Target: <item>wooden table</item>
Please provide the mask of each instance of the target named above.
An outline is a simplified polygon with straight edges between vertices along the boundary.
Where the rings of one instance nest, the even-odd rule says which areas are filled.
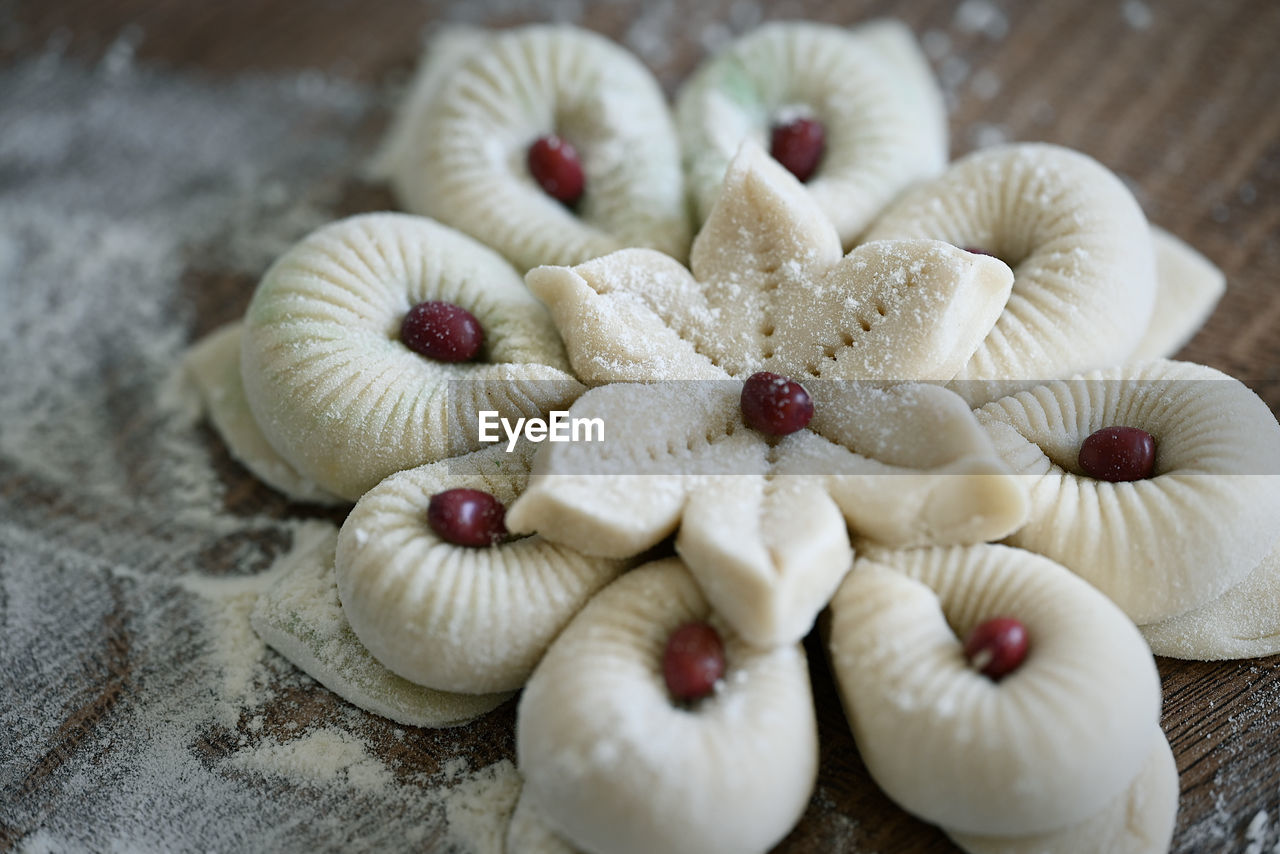
[[[705,53],[701,42],[720,20],[739,30],[766,18],[799,17],[844,24],[879,15],[900,16],[925,38],[952,99],[952,155],[994,139],[1054,141],[1088,152],[1125,177],[1152,219],[1191,242],[1226,271],[1230,287],[1218,310],[1182,355],[1243,378],[1280,411],[1280,128],[1280,4],[1270,0],[1148,2],[1104,0],[968,3],[960,7],[937,0],[763,3],[715,0],[677,11],[675,4],[622,1],[581,7],[581,23],[628,43],[653,68],[670,93]],[[94,62],[122,31],[136,34],[137,62],[220,76],[316,68],[361,83],[382,84],[412,68],[422,29],[452,18],[505,27],[575,10],[579,4],[421,3],[255,0],[200,4],[135,0],[20,0],[0,6],[0,62],[15,62],[58,38],[66,42],[68,55]],[[1260,809],[1276,817],[1280,804],[1280,663],[1275,660],[1206,664],[1161,660],[1165,697],[1164,725],[1178,760],[1182,788],[1176,852],[1244,850],[1246,827]],[[819,786],[807,815],[778,851],[952,851],[944,836],[894,807],[874,786],[858,758],[820,654],[812,655],[823,746]],[[84,656],[105,665],[108,678],[85,691],[41,763],[21,770],[23,796],[39,799],[43,783],[70,756],[86,748],[96,725],[112,716],[130,660],[128,632],[118,626]],[[457,754],[479,765],[512,755],[513,703],[467,727],[412,744],[396,740],[385,722],[369,721],[380,754],[429,771]],[[189,271],[182,293],[200,294],[205,307],[195,336],[241,313],[254,281],[203,264]],[[209,436],[209,448],[227,488],[227,507],[282,516],[311,512],[284,502],[251,480]],[[319,688],[295,695],[267,725],[324,719],[338,700]],[[390,206],[385,190],[349,177],[333,216]],[[0,470],[0,488],[48,505],[52,524],[68,502],[6,469]],[[371,147],[388,118],[383,109],[353,132]],[[213,757],[233,749],[234,730],[197,745]],[[31,829],[0,824],[0,849]],[[211,553],[204,570],[228,572],[227,555]],[[263,554],[279,553],[285,543],[263,542]]]

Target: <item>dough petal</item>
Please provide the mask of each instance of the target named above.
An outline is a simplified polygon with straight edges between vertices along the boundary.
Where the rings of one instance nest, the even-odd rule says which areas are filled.
[[[932,240],[885,241],[864,245],[842,258],[839,243],[824,214],[793,176],[751,143],[744,143],[725,173],[724,187],[693,247],[691,273],[675,261],[653,251],[626,250],[571,268],[540,268],[527,274],[528,285],[549,307],[578,374],[590,383],[745,377],[762,369],[801,379],[918,380],[948,381],[965,365],[1001,315],[1013,284],[1013,272],[1002,262]]]
[[[1133,624],[1099,592],[1048,559],[1003,545],[862,552],[833,600],[829,642],[832,664],[855,739],[871,774],[890,797],[912,813],[957,833],[992,835],[1026,835],[1065,828],[1097,813],[1135,778],[1150,752],[1149,731],[1160,722],[1160,682],[1150,653]],[[974,671],[965,660],[960,639],[982,620],[1011,615],[1026,624],[1032,649],[1020,668],[997,683]]]
[[[184,357],[184,368],[199,394],[205,411],[233,457],[265,484],[295,501],[323,504],[343,504],[344,500],[327,492],[302,475],[271,446],[254,419],[245,396],[240,367],[242,323],[236,322],[221,327],[194,344]]]
[[[1136,359],[1165,358],[1172,356],[1186,344],[1209,317],[1226,288],[1225,276],[1215,265],[1189,245],[1164,229],[1153,226],[1151,230],[1155,253],[1157,280],[1157,290],[1152,318],[1132,357]]]
[[[255,419],[272,447],[300,473],[332,493],[353,501],[391,473],[478,449],[477,411],[489,408],[514,419],[565,408],[583,389],[571,375],[554,327],[514,271],[496,254],[465,236],[425,219],[401,214],[371,214],[349,218],[314,232],[280,258],[265,274],[246,315],[240,365],[246,395]],[[485,362],[443,363],[417,355],[399,341],[399,324],[410,307],[429,298],[452,302],[474,313],[486,333]]]
[[[777,330],[770,343],[776,353],[764,361],[767,369],[795,377],[819,376],[825,379],[889,381],[949,381],[962,369],[998,320],[1009,297],[1014,275],[1004,263],[933,240],[889,240],[861,245],[823,275],[805,284],[789,283],[784,298],[776,300],[772,313]]]
[[[442,692],[409,682],[382,666],[355,636],[340,605],[334,573],[334,552],[337,540],[336,530],[310,542],[301,544],[288,557],[280,578],[259,597],[251,616],[252,627],[266,643],[321,684],[355,706],[406,725],[426,727],[449,727],[463,724],[499,706],[513,695],[509,693],[465,694]]]
[[[909,36],[891,35],[881,26],[862,35],[819,23],[782,22],[766,24],[743,36],[698,69],[677,95],[676,113],[690,189],[700,219],[707,219],[720,193],[727,165],[745,139],[767,149],[771,125],[794,114],[812,115],[826,128],[826,147],[818,170],[804,188],[835,226],[842,242],[848,246],[885,205],[911,183],[941,172],[947,157],[946,123],[941,94]]]
[[[390,149],[389,165],[393,188],[408,210],[436,218],[492,246],[523,271],[543,264],[572,265],[629,246],[651,247],[680,258],[686,254],[690,238],[675,130],[660,87],[646,68],[623,49],[593,32],[565,26],[529,26],[486,36],[433,62],[429,53]],[[545,193],[530,176],[526,163],[528,146],[539,137],[555,132],[574,145],[581,159],[586,182],[584,195],[573,211]]]
[[[1170,746],[1162,731],[1157,726],[1145,765],[1128,788],[1096,814],[1078,824],[1062,830],[1029,836],[1011,837],[978,836],[950,833],[951,839],[970,854],[1080,854],[1084,852],[1105,852],[1109,854],[1168,854],[1175,826],[1179,791],[1178,772]]]
[[[486,548],[459,547],[442,540],[425,521],[431,495],[453,488],[482,489],[508,505],[526,484],[529,447],[508,455],[502,447],[492,447],[467,456],[395,474],[367,493],[357,504],[343,525],[337,548],[337,579],[343,607],[357,636],[383,665],[411,681],[443,690],[477,693],[514,690],[522,686],[554,636],[591,597],[625,568],[619,561],[587,557],[534,535]]]
[[[801,641],[853,562],[845,519],[818,479],[786,476],[775,478],[729,476],[715,479],[691,493],[676,543],[676,550],[686,562],[713,608],[748,642],[763,649]]]
[[[1088,156],[1057,146],[1037,143],[986,148],[957,161],[939,178],[908,191],[869,228],[862,240],[934,238],[959,246],[981,248],[1009,262],[1015,272],[1011,296],[993,329],[956,377],[955,389],[974,405],[1038,382],[1122,362],[1134,353],[1152,314],[1156,289],[1155,264],[1148,224],[1132,194],[1117,177]]]
[[[1140,627],[1155,655],[1194,660],[1217,660],[1262,657],[1280,653],[1280,542],[1241,582],[1212,601],[1184,614]]]
[[[1204,605],[1242,580],[1266,556],[1280,536],[1280,427],[1266,405],[1243,384],[1211,368],[1188,363],[1155,361],[1087,373],[1070,380],[1048,383],[986,405],[977,414],[1007,464],[1028,479],[1031,509],[1027,524],[1009,536],[1008,543],[1046,555],[1071,569],[1108,595],[1138,624],[1157,622]],[[1136,427],[1151,433],[1157,444],[1155,477],[1142,481],[1109,483],[1082,475],[1076,461],[1081,443],[1096,430],[1117,425]]]
[[[867,383],[819,383],[814,385],[817,401],[811,429],[819,436],[804,434],[780,444],[775,472],[821,474],[829,492],[856,533],[879,543],[901,546],[970,543],[998,539],[1017,529],[1026,520],[1028,504],[1024,479],[1014,475],[996,453],[987,434],[962,398],[943,387],[924,384],[903,384],[882,389]]]
[[[677,529],[689,494],[715,476],[764,474],[768,467],[765,445],[741,425],[736,384],[726,382],[670,382],[651,385],[617,384],[590,390],[569,409],[569,418],[599,418],[605,425],[605,442],[546,444],[539,450],[528,488],[508,511],[507,524],[513,532],[534,532],[588,554],[620,557],[634,555],[657,544]]]
[[[726,377],[724,371],[689,341],[687,317],[712,322],[705,298],[689,272],[675,260],[652,250],[623,250],[574,268],[543,267],[530,271],[526,278],[529,289],[547,305],[563,339],[575,372],[587,383],[642,382],[665,379],[713,379]]]
[[[560,635],[536,670],[521,699],[517,723],[517,754],[528,791],[551,828],[579,848],[627,854],[703,854],[764,852],[784,836],[799,819],[808,802],[817,772],[816,726],[804,650],[796,644],[764,652],[750,647],[711,613],[693,578],[676,558],[633,569],[600,593]],[[670,701],[662,675],[662,656],[669,633],[685,622],[709,619],[724,639],[728,670],[716,693],[689,710]]]

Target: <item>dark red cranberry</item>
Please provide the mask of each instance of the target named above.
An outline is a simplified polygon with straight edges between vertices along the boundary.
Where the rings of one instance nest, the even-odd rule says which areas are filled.
[[[483,330],[475,316],[465,309],[450,303],[439,301],[426,301],[418,304],[411,308],[402,321],[401,330],[401,341],[416,353],[441,361],[458,362],[470,360],[480,351],[484,338]]]
[[[1122,426],[1113,426],[1098,430],[1085,439],[1081,445],[1078,457],[1079,467],[1092,478],[1112,482],[1124,482],[1150,478],[1154,467],[1156,447],[1154,438],[1147,432],[1137,428]]]
[[[527,164],[532,177],[547,194],[566,205],[572,206],[579,200],[584,190],[585,179],[579,155],[573,145],[553,133],[534,140],[528,149]]]
[[[998,617],[987,620],[975,627],[968,635],[964,644],[964,654],[973,668],[994,681],[998,681],[1018,668],[1024,660],[1028,651],[1029,639],[1025,626],[1017,619],[1006,617]]]
[[[972,254],[984,255],[989,257],[998,258],[996,254],[981,248],[970,246],[964,246],[963,250]]]
[[[488,546],[502,541],[507,535],[504,505],[487,492],[471,489],[459,488],[437,493],[431,497],[427,512],[427,519],[430,526],[441,538],[456,545],[476,547]]]
[[[667,688],[672,698],[681,703],[700,699],[711,694],[717,681],[723,677],[726,667],[723,644],[719,634],[714,627],[705,622],[690,622],[680,626],[669,636],[663,657],[663,673]]]
[[[806,389],[798,382],[771,372],[761,371],[751,376],[745,381],[741,395],[740,404],[743,420],[749,427],[770,435],[786,435],[802,429],[808,424],[814,413],[813,401]]]
[[[813,175],[822,159],[825,148],[825,128],[821,122],[807,118],[798,118],[785,123],[774,125],[772,129],[770,152],[774,159],[786,168],[801,182],[807,182]]]

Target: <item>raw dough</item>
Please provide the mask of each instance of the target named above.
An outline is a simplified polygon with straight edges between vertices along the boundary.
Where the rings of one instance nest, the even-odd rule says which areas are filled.
[[[910,812],[954,832],[987,835],[1028,835],[1069,827],[1097,813],[1132,782],[1150,753],[1150,729],[1159,725],[1160,681],[1150,653],[1137,629],[1111,602],[1076,576],[1043,557],[1002,545],[866,552],[861,555],[833,600],[829,639],[832,664],[858,748],[872,776],[890,797]],[[1023,666],[997,683],[973,670],[964,659],[961,640],[976,624],[996,616],[1015,616],[1027,626],[1031,647]]]
[[[945,112],[940,91],[909,29],[897,22],[879,21],[869,27],[850,31],[823,24],[796,22],[768,23],[739,38],[695,72],[678,94],[676,113],[690,189],[700,219],[707,219],[719,194],[727,165],[745,139],[767,149],[772,125],[800,116],[816,118],[826,127],[826,147],[817,171],[805,188],[834,224],[842,243],[848,246],[884,206],[913,182],[933,176],[944,168],[948,150]]]
[[[552,831],[545,823],[539,811],[533,804],[526,789],[522,788],[521,793],[507,829],[504,854],[579,854],[576,849]]]
[[[948,834],[958,845],[971,854],[1144,854],[1168,854],[1175,826],[1179,792],[1178,772],[1170,746],[1162,731],[1156,726],[1151,737],[1151,748],[1144,766],[1130,786],[1096,814],[1078,824],[1062,830],[1028,836],[1014,837],[974,836],[957,833]]]
[[[865,536],[896,544],[973,542],[1002,537],[1022,523],[1027,509],[1021,479],[1009,475],[962,399],[936,386],[902,385],[885,390],[862,385],[834,386],[817,398],[845,428],[837,434],[850,444],[844,446],[809,429],[772,441],[742,424],[737,381],[610,385],[589,391],[569,411],[572,418],[600,418],[606,425],[606,443],[545,445],[539,452],[530,486],[507,514],[511,530],[532,531],[590,554],[618,557],[640,553],[680,528],[675,544],[718,612],[748,641],[763,647],[792,643],[805,636],[851,563],[846,524]],[[906,438],[923,435],[947,437],[934,442]]]
[[[1213,660],[1260,657],[1280,654],[1280,541],[1258,566],[1240,582],[1212,601],[1182,615],[1139,627],[1155,654],[1182,659]]]
[[[442,690],[477,693],[519,689],[556,634],[587,601],[625,567],[621,561],[587,557],[533,535],[487,548],[460,547],[441,540],[425,520],[431,495],[450,488],[484,489],[508,505],[525,486],[532,446],[525,443],[509,454],[503,446],[493,446],[469,455],[401,472],[383,481],[359,500],[343,525],[337,551],[337,580],[343,608],[357,636],[385,667],[412,681]]]
[[[464,453],[479,447],[476,411],[486,408],[514,418],[565,408],[582,389],[570,375],[554,328],[511,268],[491,250],[430,220],[401,214],[368,214],[346,219],[317,230],[286,253],[266,272],[247,311],[242,342],[241,369],[245,393],[256,421],[271,446],[302,475],[328,491],[352,501],[393,472]],[[399,323],[412,305],[431,298],[455,303],[474,313],[485,331],[484,359],[473,363],[441,363],[416,354],[399,342]]]
[[[200,395],[204,410],[233,457],[264,483],[293,500],[307,503],[342,504],[344,500],[328,493],[300,474],[271,446],[254,419],[245,396],[240,367],[242,322],[235,322],[221,327],[194,344],[184,357],[184,369]]]
[[[590,31],[564,26],[532,26],[496,33],[449,29],[430,42],[417,80],[379,166],[408,210],[436,218],[485,242],[523,270],[542,264],[574,264],[627,246],[647,246],[684,258],[690,237],[676,134],[662,91],[647,69],[620,47]],[[526,163],[528,146],[536,139],[553,131],[571,142],[581,156],[586,189],[574,212],[543,192],[530,175]]]
[[[889,241],[863,246],[843,257],[836,231],[799,182],[759,148],[747,142],[730,165],[722,194],[693,246],[690,269],[653,251],[627,250],[572,268],[538,268],[527,275],[528,286],[549,306],[575,370],[586,383],[739,377],[764,369],[800,379],[903,381],[952,379],[995,324],[1011,291],[1013,274],[1002,262],[930,240]]]
[[[976,405],[1035,383],[1121,362],[1133,355],[1152,315],[1156,289],[1155,261],[1148,223],[1131,193],[1118,178],[1089,156],[1054,145],[1025,143],[983,149],[957,161],[939,178],[908,191],[873,224],[862,239],[933,238],[994,253],[1015,268],[1013,291],[995,327],[955,379],[954,389]]]
[[[461,725],[489,711],[511,697],[510,693],[476,694],[445,693],[409,682],[383,667],[355,637],[339,603],[333,569],[337,530],[296,546],[285,559],[280,578],[259,597],[251,617],[252,627],[266,643],[321,684],[357,707],[406,725],[426,727],[445,727]]]
[[[1166,230],[1153,226],[1151,230],[1155,254],[1157,278],[1157,292],[1151,321],[1132,358],[1141,359],[1171,357],[1192,338],[1212,312],[1226,288],[1225,276],[1215,265],[1193,248]]]
[[[850,564],[845,520],[863,535],[896,544],[971,542],[1004,536],[1026,518],[1022,486],[1008,476],[962,400],[946,390],[907,383],[896,389],[857,380],[950,379],[998,317],[1012,279],[1007,266],[934,241],[885,242],[861,247],[843,258],[835,231],[797,180],[749,143],[731,163],[722,194],[693,248],[692,271],[653,251],[628,250],[572,268],[541,268],[528,274],[529,285],[549,306],[577,370],[588,382],[701,380],[595,389],[570,411],[571,417],[598,417],[605,423],[606,444],[546,445],[538,459],[538,476],[508,515],[513,530],[534,531],[588,553],[611,556],[636,554],[681,527],[677,546],[718,611],[750,642],[765,646],[793,643],[806,633]],[[816,402],[812,429],[773,443],[741,423],[738,379],[762,368],[802,379]]]
[[[1189,363],[1159,360],[1087,373],[1073,379],[1048,383],[989,404],[976,412],[1008,466],[1027,479],[1031,497],[1030,519],[1006,541],[1045,555],[1073,570],[1113,599],[1138,624],[1156,622],[1202,606],[1242,580],[1267,555],[1280,536],[1280,426],[1264,402],[1241,383],[1213,369]],[[1133,426],[1151,432],[1157,444],[1155,475],[1148,480],[1110,484],[1084,475],[1077,467],[1079,445],[1092,433],[1106,426]]]
[[[767,851],[791,829],[806,808],[816,778],[818,754],[816,724],[804,650],[797,644],[762,652],[747,645],[711,612],[695,581],[678,559],[667,559],[628,572],[596,596],[557,638],[529,681],[517,712],[517,754],[526,789],[553,830],[584,851],[618,854],[744,854]],[[677,707],[669,698],[662,674],[662,656],[669,633],[685,622],[707,619],[719,630],[724,641],[728,670],[716,693],[691,709]]]

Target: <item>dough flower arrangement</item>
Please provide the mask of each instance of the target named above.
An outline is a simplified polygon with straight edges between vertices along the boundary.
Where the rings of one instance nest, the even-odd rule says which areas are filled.
[[[1207,367],[1166,360],[1195,332],[1223,289],[1222,275],[1187,245],[1149,225],[1125,185],[1086,155],[1033,143],[988,149],[946,166],[946,114],[928,66],[905,26],[876,21],[851,31],[805,23],[770,24],[744,36],[699,68],[669,109],[649,72],[612,42],[569,27],[530,27],[497,34],[452,30],[433,41],[381,161],[408,214],[366,214],[308,236],[267,271],[244,319],[194,347],[187,366],[231,452],[264,482],[300,501],[357,502],[339,531],[306,538],[254,612],[254,626],[273,647],[348,701],[406,724],[446,727],[473,719],[519,691],[517,758],[526,783],[507,835],[508,852],[764,852],[798,822],[816,782],[819,748],[803,638],[818,623],[856,743],[873,777],[895,801],[974,852],[1166,851],[1177,807],[1177,771],[1159,724],[1160,688],[1151,653],[1216,659],[1280,653],[1280,424],[1246,386]],[[538,444],[530,432],[506,445],[480,442],[482,411],[513,421],[559,412],[603,427],[603,441]]]

